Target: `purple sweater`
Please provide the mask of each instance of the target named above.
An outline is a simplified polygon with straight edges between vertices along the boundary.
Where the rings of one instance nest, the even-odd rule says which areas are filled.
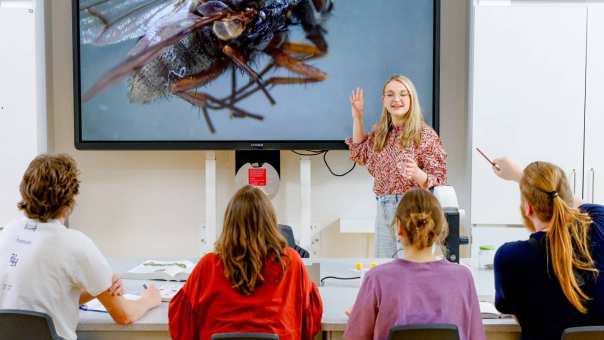
[[[344,336],[346,340],[365,339],[386,340],[391,326],[424,323],[447,323],[457,325],[461,340],[481,340],[485,339],[476,291],[470,270],[466,267],[443,260],[424,263],[419,263],[398,259],[372,269],[366,274],[355,303]]]

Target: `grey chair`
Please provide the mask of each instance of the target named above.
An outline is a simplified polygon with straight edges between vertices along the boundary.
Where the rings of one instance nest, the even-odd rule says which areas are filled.
[[[63,340],[57,334],[53,323],[51,319],[47,314],[39,312],[19,310],[0,310],[0,340],[28,339],[45,340]]]
[[[294,235],[292,227],[287,225],[279,224],[278,227],[280,228],[281,234],[285,237],[289,247],[290,247],[297,251],[301,258],[309,258],[310,256],[309,252],[305,249],[298,246],[295,242]]]
[[[586,326],[582,327],[574,327],[565,329],[562,335],[562,340],[599,340],[604,339],[604,326]]]
[[[279,340],[279,336],[275,334],[259,333],[219,333],[211,335],[211,340],[221,340],[225,339],[232,340]]]
[[[459,333],[456,325],[448,324],[414,324],[412,325],[395,326],[389,330],[390,332],[387,340],[459,340]]]

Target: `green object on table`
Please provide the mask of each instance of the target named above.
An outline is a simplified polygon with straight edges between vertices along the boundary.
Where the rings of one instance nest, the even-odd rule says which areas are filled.
[[[146,262],[142,265],[147,266],[158,266],[165,267],[174,265],[182,268],[185,269],[187,268],[185,264],[176,262],[172,263],[159,263],[151,261],[147,262]]]

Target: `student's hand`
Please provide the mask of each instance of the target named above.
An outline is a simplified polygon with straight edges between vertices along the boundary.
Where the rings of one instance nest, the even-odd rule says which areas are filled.
[[[403,176],[407,178],[411,178],[417,184],[424,188],[426,184],[428,177],[426,173],[421,169],[419,167],[415,161],[411,158],[406,158],[401,165],[402,169]]]
[[[149,302],[153,307],[161,304],[161,297],[159,289],[152,284],[148,283],[146,288],[141,295],[141,298],[149,301]]]
[[[351,103],[352,111],[352,118],[354,119],[358,119],[362,120],[363,118],[364,110],[364,106],[363,89],[361,88],[356,88],[352,93],[351,97],[349,98]]]
[[[121,279],[118,275],[114,273],[112,277],[112,285],[109,289],[109,293],[110,292],[112,296],[119,296],[123,295],[123,284]]]
[[[350,317],[352,310],[352,308],[346,308],[348,309],[344,309],[346,310],[344,311],[347,317]]]
[[[492,161],[496,164],[492,168],[495,174],[499,177],[505,180],[515,181],[516,182],[520,182],[522,175],[522,168],[512,160],[506,157],[501,158],[497,158]]]

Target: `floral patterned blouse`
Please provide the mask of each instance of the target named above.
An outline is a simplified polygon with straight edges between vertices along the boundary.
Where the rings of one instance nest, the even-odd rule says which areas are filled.
[[[419,145],[412,144],[406,147],[401,146],[399,140],[402,131],[402,127],[395,127],[391,129],[384,147],[380,152],[376,152],[373,147],[374,141],[374,135],[373,131],[364,141],[356,144],[352,142],[352,138],[345,139],[350,151],[350,158],[359,165],[366,165],[369,172],[374,178],[374,193],[379,196],[383,195],[402,194],[414,187],[421,186],[410,178],[404,177],[403,172],[405,159],[410,158],[414,159],[417,164],[427,175],[428,187],[445,184],[447,180],[446,154],[441,141],[436,132],[425,123],[421,132],[421,140]]]

